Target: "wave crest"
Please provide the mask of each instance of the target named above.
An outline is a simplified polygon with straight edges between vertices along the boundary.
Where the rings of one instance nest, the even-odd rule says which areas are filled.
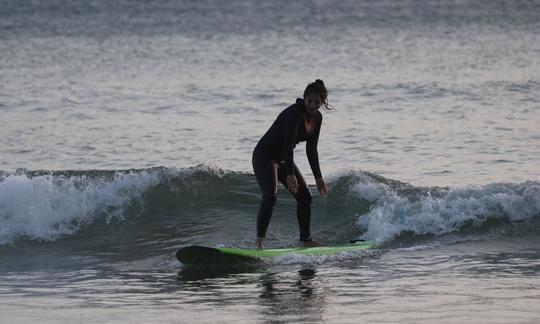
[[[430,234],[439,235],[461,230],[467,226],[478,227],[484,224],[489,220],[518,221],[529,220],[540,215],[540,182],[527,182],[519,184],[497,183],[481,186],[471,186],[460,188],[419,188],[406,192],[401,192],[383,183],[370,181],[356,184],[352,190],[361,198],[374,203],[370,211],[358,218],[357,225],[364,231],[363,238],[380,242],[389,241],[404,233],[412,233],[418,235]]]

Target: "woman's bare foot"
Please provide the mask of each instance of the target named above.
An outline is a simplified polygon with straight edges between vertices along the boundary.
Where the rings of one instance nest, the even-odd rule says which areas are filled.
[[[256,242],[255,243],[256,249],[259,250],[263,250],[263,244],[262,246],[263,239],[261,238],[257,238]]]
[[[316,241],[312,240],[308,241],[304,241],[304,247],[313,247],[324,246],[324,245]]]

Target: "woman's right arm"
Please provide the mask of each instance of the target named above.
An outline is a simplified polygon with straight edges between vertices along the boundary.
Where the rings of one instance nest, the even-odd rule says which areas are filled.
[[[296,110],[292,110],[285,116],[284,125],[284,145],[285,161],[285,165],[287,176],[294,175],[294,149],[295,141],[297,136],[299,120],[299,115]]]
[[[285,165],[287,176],[287,189],[296,194],[298,190],[298,183],[294,171],[294,149],[295,141],[297,136],[299,120],[300,117],[296,110],[291,109],[285,117],[284,124],[284,139]]]

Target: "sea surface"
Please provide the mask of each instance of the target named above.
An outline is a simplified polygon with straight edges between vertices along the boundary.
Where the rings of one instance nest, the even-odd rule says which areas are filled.
[[[0,323],[150,323],[320,323],[540,323],[540,1],[422,0],[382,1],[277,1],[0,0]],[[326,244],[345,244],[352,239],[372,240],[378,244],[373,250],[320,257],[292,255],[249,266],[192,268],[179,263],[173,254],[180,248],[191,245],[253,247],[260,192],[251,167],[251,151],[279,113],[301,96],[306,85],[318,78],[326,82],[333,111],[324,112],[318,151],[322,172],[331,190],[326,198],[318,194],[302,143],[295,150],[295,160],[313,192],[312,227],[314,238]],[[265,246],[284,247],[299,245],[294,198],[281,186]]]

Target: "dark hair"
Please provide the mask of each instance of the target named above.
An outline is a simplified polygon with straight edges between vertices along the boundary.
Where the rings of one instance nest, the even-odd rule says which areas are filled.
[[[330,106],[328,102],[328,93],[323,81],[319,79],[318,78],[315,82],[308,84],[304,92],[303,96],[305,99],[308,95],[313,94],[320,96],[322,103],[323,106],[326,111],[331,110]]]

